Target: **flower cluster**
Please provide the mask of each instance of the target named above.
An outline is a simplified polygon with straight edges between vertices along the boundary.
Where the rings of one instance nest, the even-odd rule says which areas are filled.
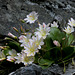
[[[6,59],[8,59],[6,60],[11,62],[15,61],[13,62],[20,64],[18,63],[23,63],[25,65],[31,64],[33,63],[35,59],[35,55],[40,53],[41,54],[43,55],[38,55],[38,57],[42,58],[44,57],[43,54],[45,54],[47,56],[45,53],[49,50],[50,51],[52,50],[50,49],[61,47],[60,49],[63,49],[63,50],[60,51],[63,51],[64,50],[65,47],[70,46],[69,44],[71,44],[73,40],[73,36],[71,35],[69,36],[68,34],[72,34],[70,33],[74,32],[75,22],[75,21],[72,17],[71,20],[69,20],[68,26],[63,29],[64,33],[63,33],[58,29],[59,25],[55,21],[52,23],[51,24],[49,23],[46,25],[45,23],[41,24],[40,25],[40,21],[38,25],[39,25],[39,26],[33,34],[31,33],[25,33],[26,35],[21,34],[19,37],[19,39],[15,38],[17,36],[12,35],[14,34],[8,33],[9,36],[14,38],[18,40],[19,44],[16,44],[17,42],[14,43],[18,46],[16,47],[18,47],[21,49],[20,52],[17,52],[17,49],[16,51],[14,47],[13,49],[7,51],[7,52],[6,54],[5,50],[0,50],[0,61]],[[38,14],[34,11],[32,12],[28,15],[26,16],[28,17],[23,20],[27,22],[27,23],[29,22],[30,24],[35,22],[38,18]],[[42,60],[48,64],[49,63],[45,61],[47,60],[42,59]],[[51,48],[50,44],[51,45],[52,44],[54,45],[52,47],[54,48]],[[68,36],[68,37],[67,39],[65,34],[67,34]],[[66,45],[65,42],[66,42],[68,41],[68,42]],[[50,41],[50,39],[53,41],[53,42]],[[43,48],[43,52],[41,51]],[[47,57],[48,58],[50,59],[51,58]],[[72,37],[72,41],[71,39]],[[20,44],[20,47],[19,46]]]
[[[41,50],[41,46],[44,45],[43,38],[44,40],[49,33],[50,29],[49,24],[47,26],[44,22],[43,25],[39,24],[39,28],[37,30],[34,34],[34,35],[33,37],[30,33],[26,35],[27,36],[21,35],[19,38],[19,42],[20,42],[22,47],[24,47],[23,52],[24,52],[23,54],[23,56],[25,52],[25,56],[30,57],[34,57],[37,52],[38,54],[39,50],[40,48]],[[15,58],[18,60],[17,58],[23,53],[20,54]],[[23,60],[19,61],[21,62]],[[27,61],[26,65],[28,63]],[[32,37],[31,38],[31,36],[32,36]],[[32,62],[33,62],[33,61],[32,60]],[[26,63],[24,63],[24,64],[25,64]],[[23,62],[22,62],[22,63],[23,63]]]
[[[72,33],[73,31],[74,33],[74,28],[72,27],[75,27],[75,21],[72,17],[71,20],[70,19],[67,27],[68,28],[64,27],[66,28],[62,31],[64,31],[68,34]]]

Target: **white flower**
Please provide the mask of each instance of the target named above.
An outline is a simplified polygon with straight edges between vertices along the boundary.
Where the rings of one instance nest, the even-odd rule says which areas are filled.
[[[71,26],[74,26],[75,28],[75,21],[72,17],[71,20],[70,19],[68,24]]]
[[[15,63],[19,63],[18,64],[22,62],[23,64],[24,62],[24,65],[32,64],[33,60],[34,62],[34,57],[32,56],[27,56],[27,54],[26,53],[22,51],[20,54],[19,52],[15,58],[16,59]]]
[[[57,27],[58,28],[57,22],[54,21],[52,25],[51,23],[51,27]]]
[[[36,37],[37,35],[40,39],[41,38],[45,39],[47,35],[49,35],[50,28],[49,25],[51,24],[47,24],[47,26],[44,22],[43,25],[39,24],[39,29],[38,27],[37,32],[34,33]]]
[[[38,18],[38,16],[36,12],[35,11],[31,12],[28,16],[27,14],[27,18],[23,19],[26,21],[30,23],[30,24],[35,22]]]
[[[60,43],[57,41],[55,40],[53,41],[54,45],[55,45],[59,47],[60,47]]]
[[[2,51],[1,51],[0,49],[0,61],[4,60],[5,59],[6,59],[4,54],[2,49]]]
[[[7,56],[7,61],[13,62],[15,59],[14,57],[18,54],[17,53],[13,48],[10,52],[9,50],[9,56]]]
[[[66,29],[62,31],[64,31],[68,34],[72,33],[73,31],[74,33],[74,28],[69,26],[66,27],[68,28],[64,28]]]
[[[28,43],[31,36],[31,33],[29,33],[25,36],[26,35],[21,35],[19,38],[19,42],[22,43],[21,46],[26,46],[27,42]]]
[[[17,53],[17,56],[13,57],[16,59],[15,63],[19,63],[18,64],[22,62],[22,57],[21,59],[22,55],[21,53]]]
[[[38,47],[35,43],[34,41],[30,40],[28,44],[26,45],[27,46],[23,48],[25,48],[24,52],[27,53],[27,56],[34,56],[38,51],[37,47],[38,49]]]
[[[38,36],[35,37],[34,35],[32,38],[32,42],[33,40],[34,42],[38,47],[38,49],[41,49],[41,46],[44,45],[43,38],[39,38]]]

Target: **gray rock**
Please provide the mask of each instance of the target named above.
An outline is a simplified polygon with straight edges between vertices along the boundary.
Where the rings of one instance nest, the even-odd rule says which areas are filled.
[[[47,69],[43,69],[40,67],[34,64],[32,64],[32,65],[24,67],[22,67],[15,71],[9,74],[10,75],[71,75],[75,73],[75,66],[72,66],[70,63],[67,67],[66,65],[66,71],[67,72],[63,73],[63,67],[58,66],[60,65],[54,64],[50,67]]]
[[[51,16],[52,18],[53,16],[53,20],[57,20],[61,25],[62,23],[61,28],[62,26],[62,25],[66,24],[69,18],[70,20],[71,17],[75,19],[75,15],[74,17],[75,13],[75,4],[74,0],[44,0],[46,1],[39,4],[46,9],[49,13]],[[58,15],[59,15],[59,16],[58,17]]]
[[[31,2],[27,0],[28,1],[24,0],[13,0],[9,1],[11,0],[7,0],[3,1],[5,0],[0,0],[0,34],[3,34],[7,35],[9,31],[10,32],[16,35],[18,35],[13,29],[13,27],[16,27],[20,32],[20,25],[22,25],[24,29],[29,29],[31,31],[35,29],[37,27],[38,27],[37,23],[33,24],[29,24],[23,23],[20,22],[20,19],[22,19],[26,18],[26,14],[27,16],[30,12],[35,11],[39,14],[39,19],[40,23],[41,23],[45,22],[46,24],[52,21],[53,19],[47,12],[44,8],[40,7],[38,4],[34,3]]]
[[[22,67],[14,72],[13,72],[8,75],[40,75],[42,70],[41,67],[38,66],[34,64],[31,65],[26,67]]]
[[[43,71],[42,69],[41,75],[53,75],[53,73],[49,71],[47,70],[49,69],[44,69]]]
[[[39,19],[40,23],[45,22],[46,24],[53,21],[53,20],[57,20],[59,23],[60,25],[61,23],[60,27],[64,27],[67,23],[68,19],[72,18],[71,17],[75,19],[75,5],[73,0],[69,1],[71,0],[65,0],[67,1],[63,0],[42,0],[42,2],[41,2],[38,0],[13,0],[9,1],[11,0],[7,0],[3,1],[5,0],[0,0],[0,34],[6,34],[7,36],[8,32],[14,33],[13,34],[18,36],[18,32],[17,34],[13,29],[13,27],[16,27],[20,32],[20,25],[22,25],[24,29],[29,29],[31,31],[35,29],[37,27],[38,27],[37,23],[33,24],[28,24],[24,23],[24,24],[20,22],[20,19],[24,19],[26,16],[28,14],[33,11],[34,11],[38,12],[39,16]]]
[[[55,64],[49,68],[48,67],[48,71],[49,71],[55,74],[56,75],[72,75],[75,71],[75,66],[72,66],[70,63],[67,67],[66,65],[66,72],[64,74],[63,69],[63,67],[61,67],[56,64]]]
[[[33,11],[34,11],[38,12],[39,16],[39,19],[40,23],[45,22],[46,24],[53,21],[53,20],[57,20],[59,23],[60,25],[61,23],[60,27],[64,27],[66,24],[69,18],[70,19],[71,17],[75,19],[75,6],[74,2],[75,4],[74,0],[65,0],[67,1],[63,0],[42,0],[42,2],[41,2],[38,0],[10,0],[12,1],[8,0],[0,0],[0,34],[6,34],[7,36],[8,32],[12,32],[13,34],[18,35],[13,29],[13,27],[16,27],[20,32],[20,25],[22,25],[24,29],[29,29],[31,31],[35,29],[37,27],[38,27],[37,23],[33,24],[29,25],[31,24],[25,24],[24,22],[24,24],[20,22],[20,19],[24,19],[26,16],[28,14]]]

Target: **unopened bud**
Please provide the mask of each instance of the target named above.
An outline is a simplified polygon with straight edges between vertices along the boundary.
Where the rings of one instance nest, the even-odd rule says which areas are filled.
[[[18,31],[14,26],[13,28],[17,33]]]
[[[59,47],[60,47],[60,43],[57,41],[55,40],[53,41],[54,45],[55,45]]]
[[[21,19],[19,20],[23,23],[25,23],[25,21]]]
[[[1,49],[3,49],[7,48],[7,46],[0,46]]]
[[[62,38],[62,40],[65,40],[65,38]]]
[[[21,34],[26,36],[28,34],[26,33],[21,33]]]
[[[9,31],[8,36],[15,38],[17,36],[15,36],[11,33]]]
[[[24,33],[25,32],[22,26],[20,26],[21,33],[22,31]]]

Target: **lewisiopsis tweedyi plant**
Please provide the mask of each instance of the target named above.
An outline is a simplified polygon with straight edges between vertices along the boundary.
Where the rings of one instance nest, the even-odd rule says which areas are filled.
[[[65,71],[65,66],[72,58],[72,64],[75,65],[74,59],[75,57],[75,46],[73,44],[75,41],[74,35],[73,34],[75,25],[75,21],[72,17],[69,21],[67,25],[67,27],[61,29],[60,31],[59,26],[55,21],[52,23],[48,23],[47,25],[44,23],[40,24],[39,20],[38,19],[38,13],[37,13],[34,11],[32,12],[28,15],[26,16],[28,17],[23,20],[20,20],[24,23],[27,22],[25,23],[29,23],[31,24],[35,22],[36,21],[39,27],[37,28],[36,29],[34,33],[24,32],[24,30],[21,25],[21,30],[22,32],[20,36],[19,37],[15,36],[11,33],[9,31],[8,36],[7,38],[7,35],[4,39],[5,43],[6,42],[4,46],[0,46],[1,50],[0,51],[0,61],[2,61],[6,59],[8,61],[16,63],[14,64],[19,63],[17,64],[23,63],[25,66],[29,64],[36,63],[36,64],[41,66],[43,68],[47,68],[53,64],[54,63],[58,64],[62,64],[63,62],[64,66],[64,73]],[[13,29],[18,32],[18,30],[14,27]]]

